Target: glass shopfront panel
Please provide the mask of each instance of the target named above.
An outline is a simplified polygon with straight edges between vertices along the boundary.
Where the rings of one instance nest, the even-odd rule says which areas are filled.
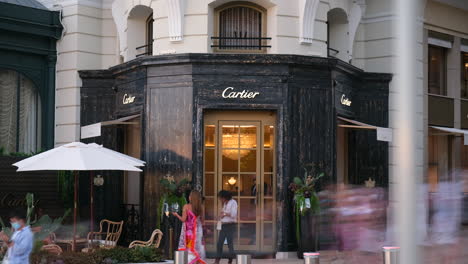
[[[268,115],[256,112],[251,114],[244,112],[224,114],[222,112],[213,114],[205,118],[205,143],[204,158],[205,162],[204,173],[205,218],[208,226],[216,224],[216,220],[212,217],[218,215],[222,206],[216,198],[216,194],[221,190],[229,190],[238,204],[238,222],[235,240],[235,249],[257,252],[273,252],[275,235],[274,231],[276,215],[274,196],[276,191],[275,182],[275,119]],[[207,243],[207,250],[213,252],[216,244],[217,232],[207,234],[211,243]]]

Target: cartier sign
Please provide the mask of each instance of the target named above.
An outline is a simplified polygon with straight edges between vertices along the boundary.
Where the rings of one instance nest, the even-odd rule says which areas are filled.
[[[342,105],[349,106],[351,106],[352,102],[348,97],[347,99],[345,94],[342,94],[340,101]]]
[[[129,104],[134,103],[135,99],[135,96],[133,96],[129,94],[124,94],[122,102],[124,105],[127,104]]]
[[[25,198],[16,198],[11,192],[0,197],[0,208],[14,208],[23,207],[27,206],[27,202],[26,202]],[[35,205],[37,205],[38,201],[37,199],[35,202]]]
[[[252,92],[248,90],[237,91],[236,92],[234,87],[226,87],[222,93],[222,97],[225,98],[236,99],[234,98],[247,99],[252,99],[256,97],[256,96],[260,94],[259,92]]]

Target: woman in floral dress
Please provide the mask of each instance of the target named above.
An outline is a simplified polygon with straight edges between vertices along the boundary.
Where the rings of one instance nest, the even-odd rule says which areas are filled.
[[[201,196],[200,192],[196,191],[192,191],[189,196],[189,204],[184,205],[182,216],[177,213],[173,213],[179,220],[183,222],[181,233],[179,241],[179,250],[184,250],[188,251],[188,264],[204,264],[206,263],[202,260],[206,257],[205,248],[203,244],[203,233],[201,217],[202,209]]]

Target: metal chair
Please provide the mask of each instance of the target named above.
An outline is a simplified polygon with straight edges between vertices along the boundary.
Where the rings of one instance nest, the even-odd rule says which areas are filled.
[[[130,243],[129,248],[140,247],[150,247],[159,248],[160,243],[162,239],[163,234],[159,229],[155,229],[152,233],[152,234],[149,240],[147,241],[142,241],[136,240]]]

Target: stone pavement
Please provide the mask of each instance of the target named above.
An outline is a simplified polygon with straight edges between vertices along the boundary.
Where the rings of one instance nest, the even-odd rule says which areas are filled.
[[[422,263],[427,264],[468,264],[468,227],[465,226],[460,232],[456,244],[442,245],[433,245],[423,246],[420,248],[421,252]],[[383,256],[381,252],[371,253],[372,252],[350,251],[342,251],[340,252],[333,250],[327,251],[320,251],[320,264],[383,264]],[[251,264],[303,264],[303,260],[297,259],[253,259]],[[220,264],[227,264],[227,260],[223,259]],[[207,264],[212,264],[214,260],[207,260]]]
[[[448,246],[426,247],[421,248],[422,252],[422,263],[427,264],[468,264],[468,244],[465,243],[454,246]],[[320,264],[383,264],[383,258],[382,253],[376,253],[352,251],[341,252],[333,251],[320,251]],[[297,259],[253,259],[251,264],[303,264],[303,260]],[[220,264],[227,264],[227,260],[223,259]],[[212,264],[214,260],[207,260],[207,264]]]

